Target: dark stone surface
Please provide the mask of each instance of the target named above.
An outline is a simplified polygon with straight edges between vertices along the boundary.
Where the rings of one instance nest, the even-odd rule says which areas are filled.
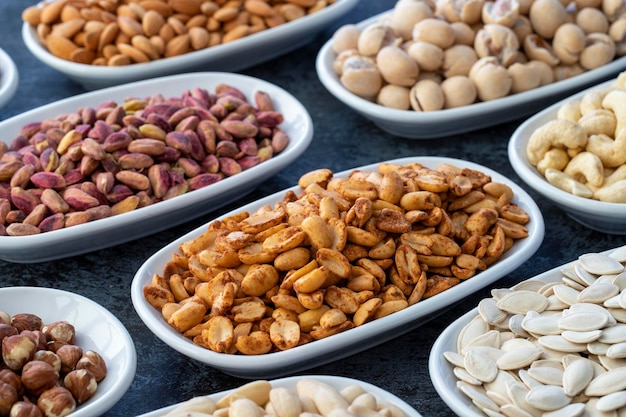
[[[477,131],[431,140],[408,140],[389,135],[339,102],[325,90],[317,78],[314,67],[316,53],[340,24],[357,22],[392,7],[395,2],[390,0],[360,1],[353,12],[296,51],[266,63],[240,72],[278,84],[292,93],[307,107],[316,126],[312,145],[296,162],[263,184],[253,193],[232,204],[175,228],[118,246],[80,256],[38,264],[17,264],[0,262],[0,286],[30,285],[59,288],[82,294],[109,309],[124,323],[134,340],[138,356],[137,372],[134,382],[122,400],[113,406],[106,416],[125,416],[141,414],[194,396],[236,387],[245,382],[185,357],[164,344],[147,329],[134,311],[130,298],[130,285],[135,272],[149,256],[168,243],[219,215],[253,200],[294,185],[301,174],[311,169],[325,167],[339,171],[384,160],[407,156],[436,155],[467,159],[491,168],[519,182],[507,159],[506,147],[510,136],[522,120],[512,122]],[[428,355],[433,342],[446,326],[471,308],[494,287],[505,287],[574,259],[581,253],[606,250],[624,244],[624,238],[595,232],[574,222],[558,209],[522,185],[537,200],[547,224],[545,239],[537,253],[520,267],[489,287],[468,296],[465,300],[450,308],[442,315],[410,332],[369,350],[302,373],[339,375],[368,381],[392,392],[405,400],[425,416],[449,416],[453,414],[436,393],[428,374]],[[85,92],[79,85],[40,63],[25,47],[21,39],[21,11],[35,0],[5,0],[0,2],[0,46],[15,60],[20,72],[20,85],[16,96],[8,106],[0,110],[0,121],[48,103]]]

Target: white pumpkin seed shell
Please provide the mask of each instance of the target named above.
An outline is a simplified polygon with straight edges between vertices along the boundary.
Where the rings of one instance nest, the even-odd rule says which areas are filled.
[[[471,385],[480,386],[482,385],[482,381],[481,381],[474,377],[462,367],[455,367],[453,370],[453,374],[461,381],[462,381]]]
[[[478,312],[485,322],[494,325],[501,322],[507,318],[507,313],[501,310],[497,307],[496,300],[492,298],[484,298],[479,302],[478,307]]]
[[[478,350],[469,350],[464,356],[464,360],[465,370],[472,376],[482,382],[490,382],[494,380],[498,372],[498,368],[495,361],[493,360],[487,355]]]
[[[531,335],[522,328],[522,322],[525,316],[521,314],[516,314],[509,317],[508,324],[510,331],[516,335],[521,338],[526,338]]]
[[[548,348],[554,350],[567,353],[582,352],[586,351],[586,344],[573,343],[567,340],[560,335],[549,335],[547,336],[541,336],[538,340],[539,344]]]
[[[610,314],[613,319],[617,322],[624,323],[626,323],[626,309],[618,308],[620,309],[614,308],[610,308],[606,310],[610,313]]]
[[[526,369],[522,369],[518,370],[518,375],[520,379],[528,389],[535,388],[533,387],[544,385],[544,384],[538,381],[531,376]]]
[[[457,387],[475,403],[480,409],[486,408],[495,411],[499,411],[499,406],[490,399],[487,396],[484,389],[481,387],[474,386],[460,381],[457,383]]]
[[[515,382],[513,383],[509,383],[507,387],[507,391],[512,401],[512,403],[531,415],[537,417],[542,415],[542,411],[530,405],[526,399],[527,394],[530,390],[520,382]]]
[[[554,287],[554,295],[560,300],[564,303],[570,306],[578,302],[578,295],[581,292],[565,284],[561,284]]]
[[[584,395],[598,397],[606,395],[626,389],[626,368],[616,368],[597,376],[589,382],[584,391]]]
[[[606,300],[602,303],[603,306],[607,308],[622,308],[620,304],[619,298],[621,297],[621,293],[617,295],[612,297]]]
[[[582,268],[584,268],[589,273],[598,275],[609,274],[616,274],[624,271],[624,266],[617,260],[607,255],[599,253],[588,253],[580,256],[578,259]]]
[[[606,353],[607,358],[615,359],[626,358],[626,342],[622,342],[622,343],[611,344]]]
[[[463,367],[464,365],[464,359],[462,355],[456,352],[449,351],[445,351],[443,354],[444,357],[448,362],[456,367]]]
[[[626,288],[626,271],[617,275],[613,278],[612,283],[616,285],[620,288],[620,292]]]
[[[499,369],[504,370],[513,370],[527,367],[534,361],[542,356],[544,350],[535,347],[531,348],[520,348],[506,352],[498,359],[496,363]]]
[[[565,394],[571,397],[573,397],[581,393],[587,386],[594,377],[594,371],[593,366],[588,359],[582,358],[573,362],[566,367],[563,373],[562,380],[562,384]]]
[[[562,387],[549,385],[534,387],[527,393],[526,398],[527,402],[532,406],[543,411],[551,411],[559,409],[567,405],[571,402],[571,398],[566,395]]]
[[[553,385],[558,386],[562,386],[563,370],[548,366],[531,366],[527,371],[530,376],[535,380],[543,384]]]
[[[528,279],[518,283],[511,287],[512,290],[517,291],[522,290],[526,290],[536,292],[540,292],[541,288],[548,284],[538,279]]]
[[[498,308],[512,314],[525,314],[529,311],[534,311],[540,313],[546,309],[548,305],[548,301],[546,297],[531,291],[521,290],[522,291],[517,291],[504,295],[497,303]]]
[[[558,320],[558,325],[561,330],[584,331],[598,330],[604,328],[608,322],[608,318],[606,314],[602,314],[594,312],[569,312]]]
[[[586,343],[584,344],[590,343],[596,340],[600,337],[602,332],[598,329],[599,330],[585,331],[581,332],[577,331],[566,330],[561,333],[561,336],[567,340],[573,343]]]
[[[590,303],[601,304],[605,301],[619,293],[619,287],[613,284],[606,284],[598,283],[581,291],[578,296],[578,302],[585,303]]]
[[[626,309],[626,291],[621,291],[617,298],[618,304],[618,306],[606,306],[612,308],[616,308],[620,307],[624,309]]]
[[[587,344],[587,349],[591,354],[596,355],[606,355],[607,351],[610,346],[610,344],[603,343],[596,340],[596,341]]]
[[[487,346],[496,348],[500,348],[500,332],[496,330],[491,330],[476,337],[468,342],[464,349],[466,350],[471,347],[482,346]]]
[[[548,412],[544,413],[542,417],[581,417],[585,410],[585,403],[571,403],[562,408]]]
[[[462,352],[463,348],[472,340],[477,337],[485,333],[490,330],[488,324],[479,316],[474,317],[468,324],[464,326],[459,335],[457,342],[457,352]]]
[[[514,404],[507,404],[503,406],[502,406],[500,410],[506,417],[537,417],[532,414],[526,411]]]
[[[525,348],[529,348],[531,349],[536,348],[536,345],[531,341],[527,339],[521,338],[516,338],[503,342],[500,348],[501,352],[506,352],[518,349]]]
[[[551,295],[547,297],[548,301],[548,306],[545,311],[560,311],[567,308],[569,305],[565,303],[561,300],[554,294]]]
[[[597,406],[598,410],[603,411],[609,411],[616,410],[626,405],[626,391],[620,391],[610,394],[606,395],[598,399]]]
[[[600,355],[599,354],[598,359],[600,363],[605,369],[610,370],[611,370],[619,368],[626,368],[626,359],[622,358],[611,358],[605,355]]]
[[[626,324],[620,324],[622,323],[602,329],[602,334],[598,340],[603,343],[613,344],[617,343],[626,342]]]
[[[531,315],[527,315],[525,319],[522,322],[522,328],[528,332],[537,335],[557,335],[561,333],[561,330],[559,326],[559,322],[560,316],[547,316],[539,315],[532,317]]]
[[[618,261],[622,263],[626,262],[626,246],[622,246],[615,249],[608,254],[609,257]]]
[[[574,266],[574,271],[576,275],[579,279],[582,284],[588,286],[592,286],[597,278],[596,276],[586,271],[580,264],[581,263],[576,263]]]

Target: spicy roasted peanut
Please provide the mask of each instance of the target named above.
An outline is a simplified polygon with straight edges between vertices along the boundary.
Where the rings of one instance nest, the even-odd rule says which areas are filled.
[[[287,192],[282,200],[271,206],[265,206],[253,213],[243,212],[210,223],[204,233],[181,244],[161,273],[154,274],[152,282],[144,287],[144,297],[154,307],[160,310],[167,323],[199,345],[221,353],[259,354],[288,349],[342,332],[401,310],[448,289],[488,268],[513,246],[515,240],[526,237],[529,215],[514,202],[513,190],[505,184],[492,182],[489,176],[477,171],[444,164],[432,169],[419,164],[399,165],[383,162],[376,172],[354,171],[346,178],[335,177],[329,169],[319,169],[303,175],[298,182],[302,193]]]
[[[54,0],[39,6],[31,6],[24,10],[22,19],[36,29],[38,38],[50,53],[60,58],[82,64],[109,66],[119,66],[152,61],[181,55],[237,40],[303,17],[323,9],[335,0],[297,0],[273,1],[265,0],[142,0],[138,1],[118,0]]]
[[[237,87],[220,83],[213,93],[199,87],[186,91],[179,97],[165,98],[159,94],[146,98],[127,98],[122,103],[106,102],[94,107],[80,108],[73,112],[23,126],[20,133],[10,144],[0,142],[0,235],[19,236],[47,232],[131,211],[205,187],[264,162],[285,149],[290,139],[280,127],[284,116],[275,109],[271,98],[266,92],[256,91],[253,104]]]

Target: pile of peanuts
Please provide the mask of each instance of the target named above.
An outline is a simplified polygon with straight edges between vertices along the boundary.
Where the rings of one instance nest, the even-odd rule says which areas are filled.
[[[555,118],[532,131],[528,141],[526,152],[529,162],[553,185],[574,195],[606,202],[626,203],[626,73],[621,73],[609,86],[602,88],[595,88],[584,94],[581,98],[569,100],[559,107]]]
[[[285,149],[290,138],[279,126],[283,121],[283,114],[275,110],[271,97],[263,91],[254,92],[254,103],[249,103],[245,94],[234,86],[219,83],[214,92],[198,87],[183,92],[181,96],[164,98],[160,93],[144,99],[128,97],[120,104],[110,100],[95,107],[78,108],[76,112],[25,125],[10,145],[0,141],[0,235],[21,236],[53,231],[124,213],[169,199],[210,185],[264,162]]]
[[[22,19],[36,29],[39,40],[54,56],[77,63],[106,66],[117,66],[148,62],[181,55],[239,39],[300,18],[323,9],[335,0],[54,0],[39,6],[32,6],[24,10]]]
[[[387,107],[404,110],[433,111],[469,105],[481,101],[487,101],[526,91],[598,68],[623,55],[626,50],[626,21],[621,0],[578,0],[572,1],[546,0],[399,0],[391,12],[364,27],[349,24],[337,29],[332,40],[332,47],[335,54],[334,69],[344,87],[354,94]]]
[[[233,416],[262,417],[266,415],[292,416],[313,415],[321,416],[340,415],[348,417],[369,415],[395,417],[406,417],[406,413],[395,403],[379,398],[356,383],[340,388],[312,377],[303,377],[282,385],[273,386],[271,382],[263,380],[252,381],[215,400],[209,397],[195,397],[178,405],[166,413],[162,417],[186,417]]]
[[[244,211],[210,223],[204,233],[181,244],[161,273],[155,273],[143,290],[145,299],[161,313],[168,324],[198,345],[216,352],[253,355],[288,349],[336,334],[404,309],[474,276],[494,263],[519,240],[529,235],[526,225],[531,216],[515,203],[512,189],[504,183],[491,182],[491,177],[479,171],[442,164],[432,169],[417,163],[404,165],[382,162],[374,172],[355,170],[346,178],[334,176],[333,172],[323,168],[304,174],[298,184],[303,193],[287,192],[282,200],[251,213]]]

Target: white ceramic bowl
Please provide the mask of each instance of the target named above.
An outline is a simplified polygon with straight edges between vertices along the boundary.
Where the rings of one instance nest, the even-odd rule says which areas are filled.
[[[492,180],[508,184],[513,189],[516,203],[530,214],[532,220],[528,224],[529,236],[516,242],[513,248],[496,263],[473,277],[433,297],[421,301],[405,309],[383,318],[377,319],[350,330],[288,350],[256,356],[232,355],[214,352],[196,345],[168,325],[159,311],[151,306],[143,297],[143,287],[151,282],[154,273],[162,274],[164,267],[180,244],[202,234],[207,226],[200,227],[169,244],[149,258],[136,273],[131,286],[131,297],[135,310],[149,329],[166,344],[185,355],[235,376],[249,378],[262,378],[275,377],[325,364],[351,355],[387,341],[417,327],[435,316],[435,312],[465,297],[469,294],[499,279],[516,268],[533,255],[541,244],[544,234],[544,222],[540,211],[530,196],[518,186],[502,175],[486,167],[463,160],[438,157],[415,157],[388,161],[396,164],[419,163],[433,168],[442,162],[478,170],[492,176]],[[223,217],[246,211],[250,213],[267,204],[271,205],[284,198],[284,190],[233,211]],[[378,163],[354,169],[376,171]],[[337,177],[346,177],[352,170],[336,173]],[[300,192],[299,187],[291,187],[292,192]]]
[[[608,81],[596,87],[592,87],[554,104],[528,119],[517,128],[510,139],[508,146],[508,158],[515,171],[526,184],[562,210],[570,217],[588,228],[609,234],[626,235],[626,204],[605,202],[576,196],[551,185],[528,160],[526,150],[528,141],[533,132],[539,127],[550,121],[555,119],[559,108],[566,102],[580,98],[589,91],[601,86],[607,86],[613,81]]]
[[[348,12],[357,4],[358,0],[340,0],[318,12],[284,24],[229,43],[223,44],[175,57],[121,67],[112,67],[94,66],[75,63],[55,57],[39,42],[35,29],[26,23],[22,27],[22,37],[27,47],[39,60],[76,81],[89,90],[101,88],[154,77],[194,71],[224,71],[233,72],[256,65],[292,51],[311,41],[317,33]]]
[[[305,378],[316,380],[329,385],[340,391],[347,387],[356,385],[361,387],[367,392],[373,395],[378,402],[384,402],[392,404],[398,407],[405,413],[406,417],[421,417],[421,414],[405,402],[393,394],[374,385],[363,381],[344,377],[320,375],[305,375],[290,377],[269,381],[274,388],[282,387],[294,391],[298,381]],[[174,405],[163,408],[138,416],[139,417],[155,417],[162,416],[174,409],[181,404],[174,404]],[[237,388],[213,394],[207,396],[215,401],[217,401],[236,389]]]
[[[264,91],[270,95],[278,111],[284,115],[284,121],[280,126],[290,136],[290,143],[282,152],[265,162],[204,188],[130,212],[72,227],[30,236],[0,236],[0,259],[15,262],[27,263],[40,262],[72,256],[112,246],[169,228],[216,209],[254,190],[259,184],[291,163],[306,150],[312,138],[313,132],[312,121],[306,109],[297,99],[280,87],[256,78],[237,74],[209,72],[177,75],[138,82],[100,90],[65,99],[27,112],[0,123],[0,129],[3,133],[3,140],[10,142],[26,123],[38,121],[68,112],[73,112],[81,106],[95,106],[108,100],[114,100],[120,103],[127,97],[145,97],[160,93],[165,97],[180,96],[185,90],[200,86],[212,92],[218,83],[225,83],[239,88],[252,104],[254,91]]]
[[[478,315],[478,309],[476,307],[457,319],[446,328],[435,341],[431,350],[429,357],[429,373],[433,384],[437,392],[443,400],[457,415],[465,417],[486,417],[473,403],[471,399],[464,394],[457,388],[456,383],[458,379],[453,372],[454,366],[449,363],[443,356],[444,352],[449,351],[457,352],[457,340],[462,328]],[[554,268],[529,279],[540,280],[547,283],[560,281],[563,275],[560,270],[572,264],[578,263],[577,259]],[[608,253],[613,250],[609,250],[602,253]]]
[[[19,74],[16,66],[14,62],[8,54],[4,50],[0,48],[0,108],[4,107],[14,95],[17,90],[19,81]]]
[[[0,287],[0,310],[12,315],[19,313],[30,313],[38,315],[45,324],[62,320],[66,320],[74,325],[76,330],[76,344],[85,350],[94,350],[102,356],[107,366],[107,375],[99,384],[95,395],[71,414],[75,417],[88,417],[102,415],[119,401],[129,388],[135,376],[136,368],[136,353],[133,341],[123,324],[108,310],[87,298],[77,294],[52,288],[32,287]]]
[[[387,108],[353,94],[343,87],[332,65],[336,55],[333,51],[331,38],[319,51],[316,62],[317,75],[327,90],[339,100],[364,117],[370,120],[383,130],[394,135],[411,139],[426,139],[467,132],[513,120],[532,113],[575,91],[604,80],[624,69],[626,65],[626,57],[620,58],[602,67],[571,78],[528,91],[485,102],[481,102],[458,108],[427,112],[416,112],[412,110],[402,110]],[[356,24],[359,28],[363,28],[377,21],[390,12],[385,12]]]

